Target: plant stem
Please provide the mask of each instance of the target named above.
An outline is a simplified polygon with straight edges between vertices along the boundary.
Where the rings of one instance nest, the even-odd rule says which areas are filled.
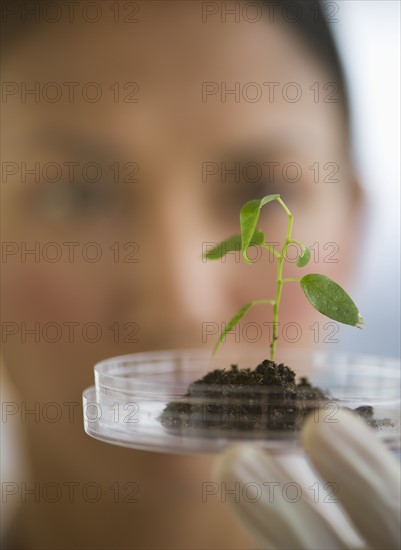
[[[286,251],[291,241],[291,236],[293,221],[293,217],[290,211],[279,196],[276,200],[284,210],[288,217],[288,221],[286,239],[278,259],[277,276],[277,288],[273,306],[273,335],[270,347],[271,348],[270,357],[271,361],[274,361],[275,357],[277,340],[278,340],[278,315],[279,307],[282,291],[282,286],[285,281],[283,278],[283,267]]]

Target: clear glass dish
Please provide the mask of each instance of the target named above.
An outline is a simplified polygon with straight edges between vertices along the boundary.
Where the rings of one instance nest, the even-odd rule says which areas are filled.
[[[232,364],[237,364],[239,368],[255,368],[266,356],[266,350],[252,349],[229,350],[221,350],[212,361],[209,350],[175,350],[140,353],[107,359],[95,365],[95,385],[85,390],[83,396],[84,427],[87,434],[105,442],[141,450],[181,454],[192,453],[215,453],[234,443],[249,441],[272,452],[299,451],[299,430],[286,431],[259,429],[260,419],[257,414],[252,418],[247,416],[245,424],[231,428],[225,417],[221,422],[222,411],[218,409],[220,421],[216,421],[214,405],[222,402],[218,392],[213,398],[194,395],[187,396],[188,386],[211,370],[219,368],[229,369]],[[377,435],[398,455],[400,448],[400,359],[359,355],[289,350],[280,352],[279,362],[283,362],[296,372],[298,381],[301,376],[307,376],[312,384],[328,392],[331,399],[321,402],[313,414],[322,414],[327,422],[333,421],[338,407],[373,407]],[[178,403],[193,410],[191,423],[187,425],[185,416],[178,412],[176,420],[170,415],[167,427],[162,415],[169,403]],[[233,403],[238,404],[238,411],[242,411],[243,395],[239,394]],[[235,407],[228,413],[235,416]]]

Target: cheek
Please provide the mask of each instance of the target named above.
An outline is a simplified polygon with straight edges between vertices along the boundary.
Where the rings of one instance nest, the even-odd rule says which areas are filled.
[[[93,222],[79,225],[65,222],[51,223],[45,218],[24,216],[25,205],[28,201],[25,193],[16,186],[3,194],[9,214],[2,229],[4,240],[2,248],[2,274],[4,283],[3,288],[2,304],[4,319],[20,322],[45,322],[92,321],[106,324],[112,316],[119,314],[122,301],[119,297],[118,293],[126,290],[126,285],[122,278],[122,267],[126,265],[115,261],[115,253],[110,248],[110,244],[120,240],[120,232],[107,220],[96,218]]]
[[[62,262],[55,264],[48,264],[43,262],[30,264],[11,262],[3,267],[4,286],[7,290],[3,297],[3,311],[6,318],[21,321],[61,322],[69,320],[102,320],[106,315],[106,305],[111,291],[107,276],[100,277],[94,266],[79,265]]]

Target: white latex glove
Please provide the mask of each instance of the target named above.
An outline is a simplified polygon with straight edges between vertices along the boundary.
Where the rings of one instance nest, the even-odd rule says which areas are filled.
[[[400,502],[400,463],[377,438],[364,421],[351,412],[341,410],[336,413],[337,423],[317,422],[311,414],[302,431],[302,441],[314,467],[323,479],[335,483],[338,489],[337,497],[345,509],[351,522],[360,536],[362,544],[350,545],[350,538],[344,535],[347,529],[336,526],[325,517],[323,508],[328,505],[320,500],[317,505],[307,492],[303,491],[298,501],[292,502],[283,497],[281,489],[288,482],[302,484],[302,480],[286,469],[281,458],[272,456],[247,444],[231,448],[217,459],[215,477],[227,489],[240,484],[236,499],[226,498],[244,526],[264,549],[316,550],[358,547],[380,550],[400,548],[401,515]],[[239,488],[247,486],[251,492],[252,486],[263,488],[260,498],[245,498],[246,494]],[[277,492],[268,492],[265,482],[278,482]]]

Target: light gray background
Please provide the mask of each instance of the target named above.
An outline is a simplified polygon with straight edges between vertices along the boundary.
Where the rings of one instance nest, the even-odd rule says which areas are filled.
[[[400,356],[400,105],[400,2],[396,0],[341,0],[334,3],[339,7],[337,15],[338,22],[330,24],[335,34],[347,76],[353,114],[353,142],[355,159],[368,204],[361,236],[361,253],[359,265],[355,270],[350,290],[366,322],[364,332],[355,336],[353,329],[340,329],[339,347],[343,350],[392,356]]]

